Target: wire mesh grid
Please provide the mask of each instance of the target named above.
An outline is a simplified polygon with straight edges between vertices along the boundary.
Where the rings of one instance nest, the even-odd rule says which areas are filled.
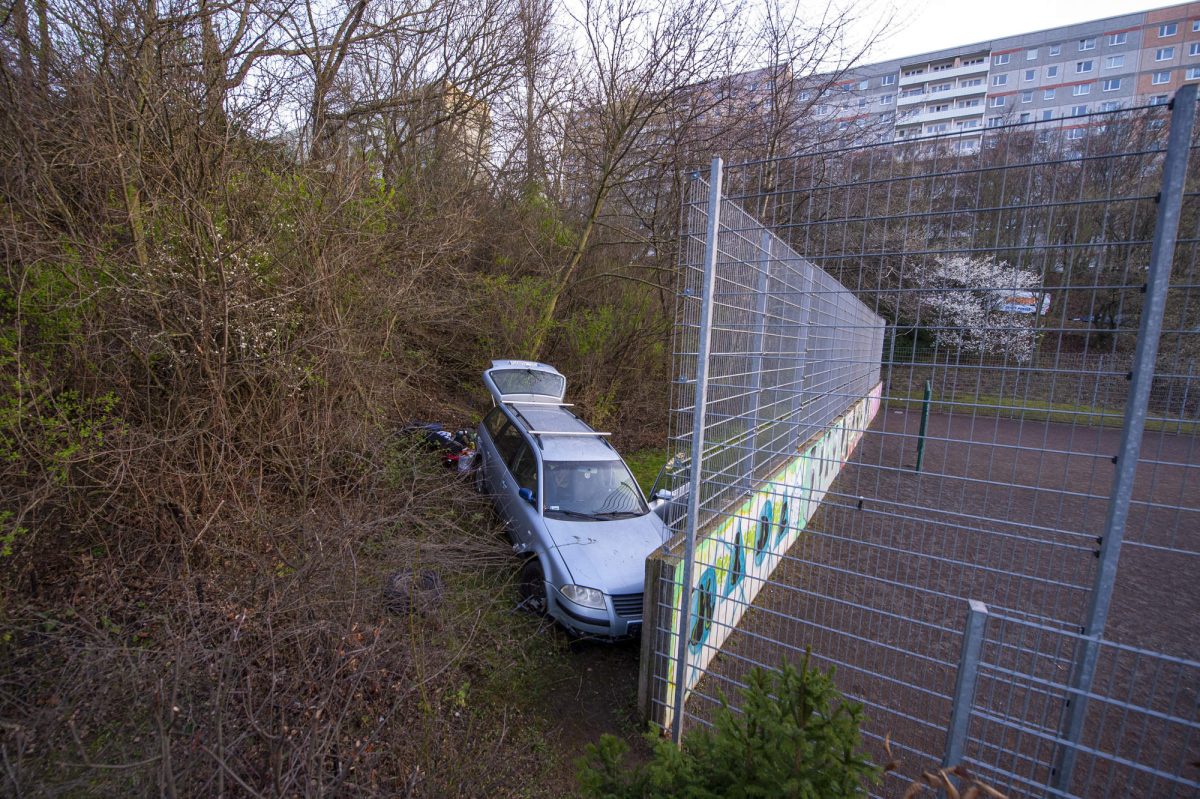
[[[724,617],[704,605],[705,573],[717,592],[725,589],[741,555],[729,548],[705,562],[697,553],[688,643],[695,645],[697,619],[721,632],[719,653],[693,645],[690,667],[705,666],[685,711],[687,722],[705,722],[723,695],[735,702],[748,669],[797,659],[806,649],[868,713],[864,733],[875,757],[886,734],[902,766],[888,778],[907,782],[944,759],[954,703],[966,599],[980,599],[1029,629],[1012,648],[1057,670],[1058,707],[1045,702],[1035,723],[1013,710],[1015,698],[999,711],[986,679],[979,689],[966,755],[1017,793],[1096,794],[1113,784],[1125,759],[1175,774],[1169,790],[1196,794],[1195,705],[1176,704],[1167,727],[1150,727],[1159,687],[1124,685],[1105,657],[1188,660],[1199,652],[1200,585],[1194,579],[1200,548],[1200,266],[1200,165],[1191,157],[1178,211],[1179,237],[1156,270],[1171,269],[1153,354],[1136,347],[1149,301],[1146,289],[1163,198],[1171,108],[1153,106],[911,143],[887,143],[726,167],[723,180],[736,245],[720,247],[716,295],[730,316],[714,326],[700,509],[700,534],[742,511],[743,543],[762,539],[758,509],[748,519],[736,501],[759,486],[798,444],[778,422],[801,406],[816,431],[869,389],[872,317],[882,317],[882,407],[818,507],[802,519],[768,511],[767,525],[804,527],[754,591],[753,607]],[[696,179],[685,204],[671,440],[676,495],[686,490],[694,411],[702,270],[709,186]],[[1121,721],[1104,702],[1089,702],[1079,729],[1067,735],[1062,689],[1077,654],[1073,637],[1094,620],[1097,591],[1111,598],[1093,686],[1110,676],[1123,691]],[[777,323],[754,327],[763,273],[755,219],[815,266],[813,281],[768,275],[786,297],[794,290],[825,298],[820,311],[794,299],[778,306]],[[1122,550],[1104,552],[1117,494],[1128,495]],[[1131,427],[1126,416],[1135,372],[1150,382],[1145,412]],[[1191,761],[1156,758],[1155,729],[1179,738]],[[1132,440],[1141,446],[1128,485],[1120,486],[1115,458]],[[1083,753],[1065,783],[1053,773],[1064,746]],[[1027,723],[1047,732],[1038,747],[1012,743]],[[1134,795],[1158,795],[1143,769],[1129,785]],[[1194,693],[1196,670],[1182,668],[1171,685]],[[849,335],[816,332],[847,312]],[[1098,570],[1102,555],[1121,562],[1111,580]],[[654,651],[670,654],[671,629],[661,629]],[[654,590],[661,607],[671,605],[671,590]],[[803,392],[809,387],[833,394],[827,402]],[[837,457],[816,457],[836,471]]]

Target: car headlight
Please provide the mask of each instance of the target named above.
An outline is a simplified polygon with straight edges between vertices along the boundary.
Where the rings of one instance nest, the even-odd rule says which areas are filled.
[[[561,592],[566,598],[580,606],[598,609],[605,609],[604,596],[598,589],[569,584],[560,588]]]

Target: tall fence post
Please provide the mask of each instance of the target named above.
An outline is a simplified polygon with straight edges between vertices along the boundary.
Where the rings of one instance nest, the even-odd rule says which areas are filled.
[[[708,380],[708,361],[711,341],[716,267],[721,204],[723,161],[718,156],[712,160],[709,185],[710,191],[703,280],[702,285],[693,412],[692,448],[689,479],[688,516],[685,538],[685,549],[677,630],[675,693],[673,700],[672,737],[677,746],[681,742],[683,730],[683,712],[686,696],[689,633],[696,536],[701,499],[700,495]]]
[[[749,382],[747,391],[749,407],[747,413],[751,427],[749,464],[745,478],[744,489],[748,492],[753,490],[759,459],[760,429],[761,423],[760,417],[762,385],[762,376],[768,304],[768,293],[772,263],[771,254],[771,232],[763,228],[760,245],[763,256],[757,280],[755,304],[756,325],[750,348]]]
[[[942,764],[946,769],[962,762],[977,683],[985,628],[989,612],[985,603],[969,599],[969,603],[956,679],[950,723],[948,728],[945,752]]]
[[[1131,374],[1131,383],[1104,530],[1100,542],[1099,559],[1081,638],[1076,648],[1051,786],[1064,793],[1069,791],[1086,715],[1089,694],[1096,670],[1100,639],[1103,635],[1112,597],[1148,407],[1180,217],[1194,122],[1197,85],[1185,84],[1174,96],[1155,230],[1153,235],[1145,297]]]

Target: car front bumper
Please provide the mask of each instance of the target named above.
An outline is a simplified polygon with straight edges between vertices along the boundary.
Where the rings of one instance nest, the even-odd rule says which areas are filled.
[[[591,636],[618,639],[640,636],[642,621],[641,617],[633,618],[618,615],[614,609],[611,597],[606,596],[606,609],[582,607],[564,598],[553,587],[548,585],[548,613],[565,627],[577,634]]]

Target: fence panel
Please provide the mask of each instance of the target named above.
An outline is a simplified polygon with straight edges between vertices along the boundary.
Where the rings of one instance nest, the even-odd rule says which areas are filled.
[[[737,321],[714,322],[710,412],[700,476],[700,513],[687,636],[706,626],[723,634],[688,645],[695,684],[684,718],[702,724],[723,695],[734,699],[749,669],[795,659],[808,648],[819,665],[836,667],[839,686],[868,709],[865,734],[877,757],[885,735],[902,762],[882,790],[886,794],[944,760],[953,720],[969,720],[963,756],[1015,794],[1090,796],[1128,787],[1130,795],[1195,795],[1195,685],[1200,616],[1200,397],[1200,166],[1194,139],[1183,140],[1190,159],[1178,198],[1179,232],[1154,270],[1171,270],[1163,301],[1156,310],[1147,292],[1156,230],[1160,231],[1168,134],[1194,113],[1194,87],[1184,87],[1174,105],[1130,109],[914,142],[894,142],[729,166],[721,176],[740,255],[728,248],[730,281],[714,294]],[[690,475],[697,331],[705,210],[693,197],[686,213],[671,436],[675,490],[684,490]],[[848,446],[817,445],[808,458],[818,489],[781,526],[773,494],[737,504],[814,433],[840,426]],[[685,517],[678,517],[680,536],[651,569],[647,590],[660,613],[659,630],[647,623],[644,659],[671,661],[682,585],[678,576]],[[955,707],[966,599],[985,602],[992,613],[971,712]],[[765,525],[790,531],[762,574],[737,570],[746,542],[764,540],[763,508],[771,502]],[[1126,502],[1114,580],[1096,580],[1115,503]],[[753,585],[728,616],[717,615],[705,597],[727,590],[734,574]],[[729,520],[742,544],[702,552],[706,532]],[[670,676],[644,680],[646,706],[666,707]],[[795,279],[754,269],[780,246],[780,264],[797,263]],[[1084,643],[1096,652],[1094,677],[1082,684],[1075,665]],[[1128,420],[1132,386],[1147,385],[1145,411]],[[879,380],[878,398],[842,422],[839,415],[870,393]],[[1137,453],[1128,480],[1118,478],[1121,451]],[[1102,583],[1111,609],[1097,624],[1094,606]],[[1137,361],[1138,340],[1149,328],[1157,346]],[[1084,702],[1073,733],[1070,704]],[[1061,772],[1064,751],[1075,759],[1074,771]],[[692,190],[707,202],[707,184],[697,179]],[[760,308],[777,321],[754,327]],[[761,297],[768,284],[789,301]],[[871,361],[875,346],[883,351],[880,372]],[[762,226],[779,238],[762,246]],[[644,672],[670,675],[670,663]]]

